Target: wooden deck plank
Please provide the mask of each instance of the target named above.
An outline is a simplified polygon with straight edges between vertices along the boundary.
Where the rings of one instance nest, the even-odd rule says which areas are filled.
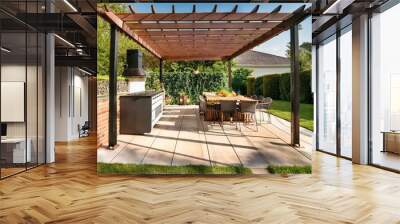
[[[209,151],[211,161],[213,165],[242,165],[239,159],[227,137],[222,130],[221,126],[217,125],[209,125],[209,122],[204,121],[204,126],[208,128],[204,134],[206,139]]]
[[[244,135],[238,130],[234,129],[230,128],[232,129],[225,129],[225,133],[229,140],[232,145],[235,152],[239,158],[241,162],[245,167],[254,168],[259,168],[263,169],[265,168],[267,163],[263,156],[251,141]]]
[[[209,157],[207,149],[202,146],[202,142],[199,131],[197,112],[197,108],[189,108],[183,119],[182,128],[179,134],[179,139],[178,139],[172,165],[190,165],[188,164],[197,165],[210,165]]]
[[[311,160],[309,159],[294,148],[290,146],[285,142],[273,133],[268,129],[263,126],[259,127],[258,131],[255,131],[254,128],[248,127],[243,127],[242,131],[254,145],[254,146],[258,148],[260,153],[263,154],[267,164],[276,165],[306,165],[311,164]]]

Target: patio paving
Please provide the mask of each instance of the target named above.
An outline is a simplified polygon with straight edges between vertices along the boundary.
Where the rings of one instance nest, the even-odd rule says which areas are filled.
[[[259,126],[257,132],[254,125],[242,126],[241,131],[237,130],[234,125],[225,122],[224,129],[218,124],[213,124],[209,122],[205,122],[199,115],[197,106],[166,106],[162,117],[151,133],[140,135],[118,135],[118,145],[114,150],[110,150],[102,148],[98,149],[98,162],[113,163],[153,164],[166,165],[186,165],[190,164],[201,165],[242,165],[254,169],[264,169],[268,164],[283,165],[303,165],[310,164],[312,161],[299,150],[288,145],[286,140],[287,136],[278,136],[279,132],[273,124],[264,123]]]

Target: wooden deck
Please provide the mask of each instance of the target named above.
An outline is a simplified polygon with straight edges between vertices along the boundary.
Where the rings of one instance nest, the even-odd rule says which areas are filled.
[[[204,121],[203,117],[199,117],[197,106],[167,106],[162,117],[151,133],[143,135],[119,135],[118,140],[118,145],[115,150],[101,149],[98,150],[98,161],[108,163],[160,164],[161,165],[185,165],[189,164],[204,165],[243,165],[259,172],[265,169],[269,164],[280,165],[305,165],[311,163],[310,157],[305,156],[301,151],[288,145],[284,138],[279,136],[276,132],[276,128],[270,124],[264,123],[259,126],[257,131],[255,125],[241,126],[241,130],[236,129],[236,127],[228,122],[225,122],[223,129],[220,125]]]

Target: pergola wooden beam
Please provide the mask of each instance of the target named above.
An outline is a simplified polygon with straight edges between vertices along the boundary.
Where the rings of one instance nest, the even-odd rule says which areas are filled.
[[[116,23],[118,28],[130,37],[159,58],[178,60],[196,60],[200,59],[209,60],[230,60],[244,52],[272,38],[282,32],[288,30],[295,21],[303,18],[306,12],[304,12],[305,5],[291,13],[280,13],[281,6],[279,5],[269,13],[259,13],[259,4],[248,12],[238,12],[238,7],[236,4],[230,12],[217,12],[217,3],[210,12],[197,12],[194,4],[191,13],[176,13],[174,4],[172,6],[171,13],[158,13],[153,5],[151,5],[151,13],[123,13],[115,14],[112,12],[102,12],[98,13],[112,23]]]
[[[242,20],[249,21],[259,20],[280,21],[285,20],[292,13],[283,13],[273,12],[269,13],[263,12],[262,13],[256,12],[253,13],[249,12],[238,12],[234,13],[228,12],[216,12],[212,11],[212,12],[183,13],[146,13],[118,13],[117,16],[124,18],[124,22],[130,23],[131,20],[135,23],[142,21],[166,21],[170,20],[179,21],[194,21],[192,20],[201,21],[217,21],[221,20],[234,21],[238,21]]]
[[[262,28],[267,29],[271,29],[277,25],[277,24],[270,22],[263,22],[259,23],[134,23],[126,24],[130,29],[137,30],[144,30],[151,29],[155,30],[160,29],[174,29],[177,31],[176,29],[242,29],[240,30],[247,29],[258,29]]]
[[[290,96],[291,104],[291,144],[294,146],[300,146],[300,122],[299,124],[300,118],[300,79],[299,56],[299,26],[296,22],[290,29],[290,57],[291,65],[290,90],[291,98]]]
[[[117,132],[118,134],[117,125],[117,85],[118,51],[118,43],[119,41],[117,29],[117,24],[111,24],[110,35],[111,36],[110,41],[110,52],[109,57],[110,65],[109,63],[110,68],[109,79],[109,120],[108,118],[109,126],[109,133],[108,140],[110,149],[113,149],[117,142]]]
[[[305,4],[294,11],[290,17],[288,19],[274,27],[274,28],[259,37],[250,43],[231,55],[230,57],[226,58],[228,60],[238,56],[239,55],[249,50],[270,39],[271,39],[276,36],[282,32],[287,30],[291,28],[296,22],[301,21],[305,18],[310,15],[310,9],[305,10]]]
[[[161,58],[161,55],[150,46],[141,38],[136,34],[117,16],[112,12],[108,11],[104,11],[104,10],[100,8],[99,7],[97,11],[99,15],[110,23],[115,24],[118,29],[134,40],[140,45],[146,49],[151,53],[158,58]]]
[[[135,12],[132,6],[130,5],[128,5],[129,8],[131,13],[134,14],[135,14]]]

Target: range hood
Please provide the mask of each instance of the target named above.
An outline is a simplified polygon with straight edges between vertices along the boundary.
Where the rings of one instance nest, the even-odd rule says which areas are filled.
[[[137,49],[128,49],[127,52],[126,63],[127,61],[127,67],[125,71],[124,70],[124,75],[128,77],[145,77],[145,73],[143,67],[143,55],[141,51]]]

